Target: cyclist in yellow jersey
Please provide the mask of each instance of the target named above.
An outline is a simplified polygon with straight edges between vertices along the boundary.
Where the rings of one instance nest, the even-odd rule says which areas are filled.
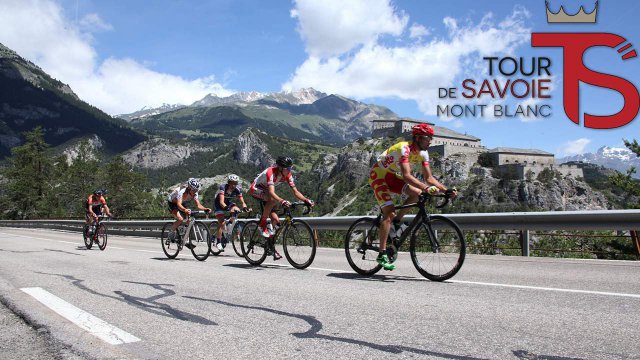
[[[370,173],[369,183],[373,190],[374,194],[383,214],[380,230],[380,252],[376,261],[387,270],[395,270],[395,265],[390,262],[386,252],[387,239],[393,222],[395,232],[400,233],[407,227],[401,223],[402,218],[411,209],[402,209],[396,214],[391,197],[391,193],[407,195],[405,204],[416,202],[420,194],[434,185],[439,191],[447,193],[453,197],[457,195],[456,191],[448,189],[433,177],[429,165],[429,155],[427,150],[435,132],[432,127],[425,123],[416,125],[412,129],[412,141],[403,141],[392,146],[379,156]],[[425,180],[425,184],[411,174],[411,165],[420,164]]]

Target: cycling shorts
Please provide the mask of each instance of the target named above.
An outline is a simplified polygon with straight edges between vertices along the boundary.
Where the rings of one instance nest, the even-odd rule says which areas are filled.
[[[407,185],[404,179],[398,174],[392,171],[389,171],[379,167],[377,163],[371,168],[369,179],[369,183],[373,190],[376,200],[381,208],[391,205],[394,205],[390,194],[402,194]]]

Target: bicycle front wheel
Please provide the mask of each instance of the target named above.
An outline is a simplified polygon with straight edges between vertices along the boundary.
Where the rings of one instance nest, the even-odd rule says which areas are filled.
[[[191,228],[189,234],[189,242],[191,245],[191,251],[193,255],[197,260],[202,261],[206,260],[209,255],[211,247],[211,240],[209,234],[208,227],[203,223],[199,221],[196,221]]]
[[[244,227],[244,223],[236,221],[234,223],[233,228],[231,234],[231,239],[228,240],[232,243],[233,249],[237,256],[241,257],[245,257],[242,251],[241,240],[240,242],[241,238],[240,236]]]
[[[316,242],[312,230],[308,224],[301,220],[294,219],[291,224],[286,227],[283,237],[283,247],[284,253],[287,259],[292,266],[298,269],[304,269],[311,265],[314,259],[316,252]]]
[[[443,216],[437,215],[432,215],[428,223],[424,223],[417,227],[414,231],[411,238],[410,251],[411,257],[414,265],[421,275],[433,281],[444,281],[452,277],[459,271],[463,264],[465,258],[466,250],[464,238],[462,232],[455,222]]]
[[[97,231],[97,243],[100,250],[104,250],[106,248],[107,242],[107,229],[105,225],[101,223],[98,228]]]
[[[178,254],[180,250],[179,244],[177,240],[178,235],[176,233],[176,239],[173,241],[169,240],[168,236],[172,231],[172,225],[174,225],[170,222],[164,225],[162,230],[161,237],[161,242],[163,251],[168,259],[174,259]]]
[[[89,250],[92,248],[93,242],[93,236],[92,234],[88,234],[89,228],[89,226],[85,225],[83,231],[83,235],[84,243],[87,249]]]
[[[267,249],[268,239],[262,236],[258,221],[248,221],[242,230],[240,237],[242,251],[247,262],[252,265],[257,266],[263,263],[267,255]]]
[[[345,252],[349,265],[358,273],[365,276],[371,276],[378,272],[383,267],[376,262],[379,251],[379,222],[374,218],[362,218],[355,221],[349,229],[345,238]]]
[[[216,244],[216,237],[218,226],[218,225],[217,221],[212,221],[209,226],[209,236],[210,238],[209,247],[211,255],[217,256],[223,251],[217,247]]]

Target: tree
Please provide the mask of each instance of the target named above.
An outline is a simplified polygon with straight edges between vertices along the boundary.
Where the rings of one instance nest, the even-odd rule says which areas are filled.
[[[136,217],[156,215],[159,211],[159,206],[150,192],[146,191],[147,179],[143,174],[133,171],[128,164],[125,163],[123,158],[119,156],[112,159],[103,169],[99,182],[105,185],[108,191],[108,202],[110,210],[118,217]]]
[[[630,167],[632,168],[628,169],[626,174],[624,174],[617,172],[609,177],[609,179],[613,184],[621,189],[627,193],[627,201],[632,197],[640,197],[640,183],[632,177],[636,172],[635,167]],[[640,158],[640,144],[638,144],[637,140],[629,141],[628,142],[625,138],[624,142],[626,147],[628,148]],[[633,205],[634,204],[629,204],[630,207],[640,207],[640,203]]]
[[[31,131],[24,133],[25,143],[12,149],[12,155],[8,160],[9,164],[4,173],[7,181],[5,204],[6,204],[5,213],[8,217],[22,219],[47,216],[49,212],[49,205],[47,200],[52,197],[54,189],[51,176],[54,172],[53,158],[47,153],[49,146],[44,140],[44,132],[40,126]]]

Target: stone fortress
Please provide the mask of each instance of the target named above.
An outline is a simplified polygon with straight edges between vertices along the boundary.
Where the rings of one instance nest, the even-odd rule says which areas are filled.
[[[556,170],[564,176],[576,178],[584,177],[583,170],[575,165],[556,165],[554,154],[540,150],[503,147],[488,149],[481,144],[481,139],[467,134],[462,134],[447,128],[428,122],[425,122],[434,127],[435,135],[429,150],[432,153],[437,153],[444,157],[464,155],[467,162],[476,162],[481,154],[485,154],[495,168],[501,173],[509,173],[519,179],[524,179],[528,176],[534,178],[544,169]],[[383,119],[373,120],[372,138],[391,136],[406,136],[414,125],[424,122],[411,119]]]

